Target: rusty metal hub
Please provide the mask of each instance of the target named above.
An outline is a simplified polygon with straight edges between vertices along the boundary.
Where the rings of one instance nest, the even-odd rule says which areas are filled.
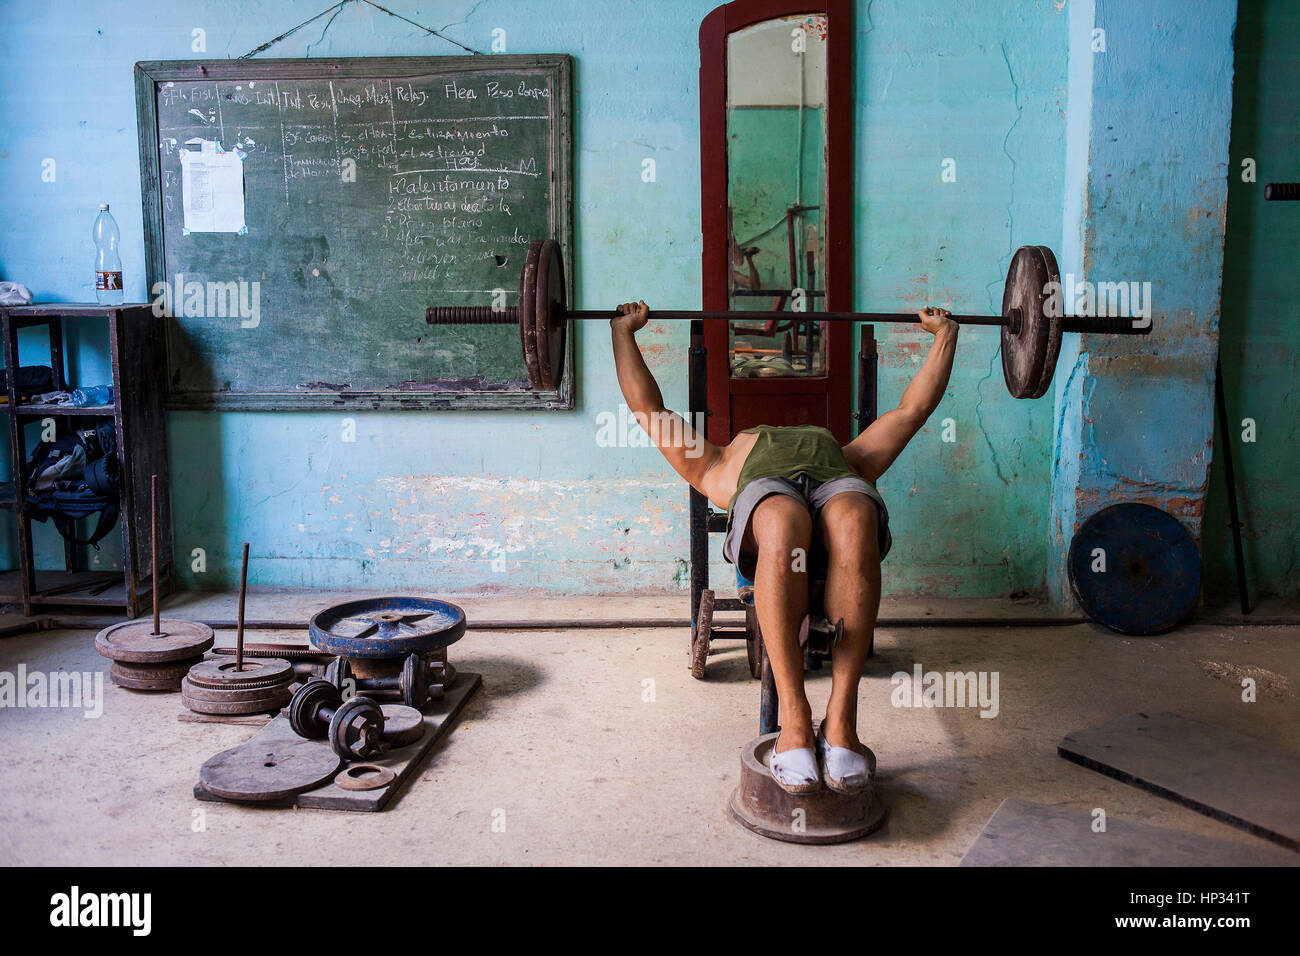
[[[874,784],[862,793],[851,795],[842,794],[825,787],[809,793],[791,794],[777,785],[767,766],[767,758],[779,735],[775,733],[754,738],[741,749],[741,779],[729,801],[730,813],[738,824],[762,836],[786,842],[809,844],[827,844],[845,842],[861,838],[877,830],[884,822],[885,806]],[[875,756],[868,749],[868,758],[874,778]]]

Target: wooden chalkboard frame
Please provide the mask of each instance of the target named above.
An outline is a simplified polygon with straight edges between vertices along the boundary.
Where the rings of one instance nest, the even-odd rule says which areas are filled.
[[[566,262],[573,263],[572,58],[566,54],[527,55],[144,61],[135,64],[135,74],[147,288],[152,289],[165,276],[163,215],[157,106],[158,85],[171,82],[377,77],[541,69],[549,72],[553,91],[548,138],[553,170],[552,219]],[[575,406],[574,335],[567,336],[564,378],[556,391],[429,390],[417,391],[398,389],[340,391],[331,389],[191,392],[168,390],[167,407],[177,410],[320,410],[324,409],[429,410],[572,410]],[[573,300],[574,276],[571,268],[565,274],[569,302]],[[175,323],[167,322],[167,336],[175,335]]]

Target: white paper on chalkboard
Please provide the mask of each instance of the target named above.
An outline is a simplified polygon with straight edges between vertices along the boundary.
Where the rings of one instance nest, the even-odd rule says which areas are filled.
[[[186,146],[199,145],[199,151],[187,149],[181,151],[183,223],[184,232],[223,232],[246,233],[243,172],[242,163],[245,155],[241,150],[225,151],[218,142],[202,139],[193,139],[186,142]]]

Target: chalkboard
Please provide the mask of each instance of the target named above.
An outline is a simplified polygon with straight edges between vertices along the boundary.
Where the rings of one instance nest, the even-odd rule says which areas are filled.
[[[148,286],[156,312],[167,316],[168,404],[175,408],[573,408],[572,360],[557,392],[531,392],[517,330],[509,326],[427,326],[426,305],[517,304],[519,275],[531,239],[554,237],[571,258],[571,59],[563,55],[144,62],[135,64]]]

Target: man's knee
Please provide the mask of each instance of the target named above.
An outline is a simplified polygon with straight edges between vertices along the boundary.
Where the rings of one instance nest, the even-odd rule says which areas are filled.
[[[760,552],[808,547],[811,541],[812,529],[812,518],[803,503],[787,495],[775,494],[762,500],[755,509],[751,518],[751,527]]]
[[[879,562],[879,514],[877,504],[865,494],[851,493],[839,495],[829,501],[821,511],[824,538],[832,561]]]

